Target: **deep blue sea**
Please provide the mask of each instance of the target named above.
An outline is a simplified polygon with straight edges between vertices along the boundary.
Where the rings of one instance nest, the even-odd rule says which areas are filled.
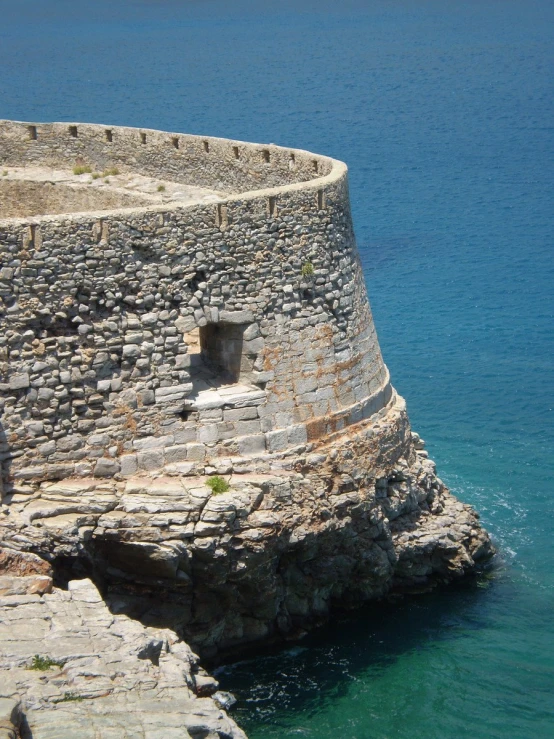
[[[495,538],[499,553],[494,571],[478,580],[393,605],[372,606],[311,635],[303,642],[226,668],[219,677],[240,699],[233,714],[253,739],[497,739],[548,739],[554,736],[554,75],[554,4],[549,0],[287,0],[278,2],[202,0],[0,0],[0,119],[106,122],[277,143],[332,155],[348,163],[355,226],[381,346],[397,389],[406,397],[413,426],[423,436],[443,478],[462,500],[472,503]]]

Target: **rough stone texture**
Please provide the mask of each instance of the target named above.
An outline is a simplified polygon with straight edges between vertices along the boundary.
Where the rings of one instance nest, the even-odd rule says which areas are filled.
[[[440,481],[419,437],[411,431],[404,403],[391,386],[376,337],[352,230],[346,168],[342,163],[302,151],[168,133],[79,124],[30,124],[1,122],[0,164],[30,182],[29,168],[46,167],[68,173],[79,161],[98,171],[116,166],[128,183],[139,176],[214,192],[217,202],[181,202],[176,196],[138,208],[0,219],[0,455],[3,489],[0,540],[7,551],[0,589],[14,604],[5,636],[8,662],[11,648],[27,649],[14,673],[20,681],[2,697],[0,726],[21,723],[21,709],[34,721],[33,737],[52,737],[62,721],[65,735],[95,735],[226,737],[242,736],[213,703],[194,698],[190,685],[203,695],[215,688],[209,677],[177,663],[189,647],[166,634],[158,666],[121,642],[121,624],[148,642],[158,624],[170,626],[204,657],[250,644],[298,636],[337,606],[349,607],[395,590],[424,589],[463,575],[494,550],[473,509],[457,501]],[[86,640],[85,652],[68,652],[63,674],[44,683],[22,667],[30,655],[48,647],[58,608],[67,608],[66,637]],[[51,574],[25,563],[28,552],[48,560],[58,574],[85,567],[102,586],[111,616],[95,591],[93,606],[81,613],[78,592],[92,593],[90,584],[53,592]],[[228,478],[231,490],[215,496],[205,482],[214,473]],[[18,642],[16,621],[36,626],[29,641]],[[85,704],[70,698],[82,688],[103,685]],[[110,668],[112,653],[129,665],[128,671]],[[82,658],[85,672],[68,669]],[[99,648],[96,639],[107,639],[108,651]],[[181,675],[170,688],[168,675]],[[57,191],[57,209],[65,196]]]
[[[202,476],[192,476],[187,462],[187,476],[137,476],[120,481],[85,478],[21,486],[5,500],[10,504],[0,522],[0,537],[8,547],[37,551],[52,560],[63,557],[86,561],[108,585],[112,606],[148,623],[170,622],[202,656],[210,656],[255,641],[267,641],[293,636],[326,617],[332,606],[350,607],[393,590],[420,589],[464,575],[493,550],[472,508],[457,501],[438,478],[418,436],[411,433],[403,401],[395,395],[393,403],[373,416],[321,442],[304,445],[303,450],[251,458],[251,470],[229,476],[230,491],[213,495]]]
[[[212,694],[217,690],[217,681],[209,677],[199,668],[196,655],[171,630],[146,628],[124,616],[111,614],[94,585],[88,580],[70,581],[68,591],[56,589],[49,595],[22,595],[0,596],[0,738],[7,739],[25,738],[42,739],[76,738],[83,739],[111,739],[144,737],[150,739],[245,739],[245,735],[210,697],[198,697],[197,693]],[[35,655],[56,664],[41,670],[32,669]]]
[[[345,165],[307,152],[178,135],[179,149],[173,145],[174,135],[148,131],[144,145],[137,130],[113,128],[110,142],[103,126],[68,126],[61,124],[38,125],[32,139],[28,124],[0,122],[0,165],[4,167],[53,167],[70,172],[76,161],[88,162],[97,170],[117,166],[121,177],[156,176],[192,187],[208,186],[227,195],[213,204],[172,202],[138,208],[0,219],[0,371],[0,459],[5,486],[19,480],[62,479],[69,476],[110,476],[165,468],[178,454],[214,466],[220,457],[241,457],[253,451],[279,451],[320,437],[369,416],[386,405],[393,393],[377,342],[353,236]],[[247,423],[225,412],[247,407],[256,410]],[[139,449],[144,439],[164,439],[154,450]],[[204,410],[219,409],[224,413],[214,416],[207,431]],[[192,351],[198,339],[190,335],[200,332],[201,353]],[[202,395],[216,389],[225,399]],[[63,190],[56,209],[63,206]]]

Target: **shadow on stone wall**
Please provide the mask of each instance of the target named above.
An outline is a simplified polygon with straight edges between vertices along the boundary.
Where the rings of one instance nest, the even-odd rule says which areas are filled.
[[[0,498],[3,499],[13,488],[10,472],[11,462],[11,455],[7,437],[2,423],[0,421]]]

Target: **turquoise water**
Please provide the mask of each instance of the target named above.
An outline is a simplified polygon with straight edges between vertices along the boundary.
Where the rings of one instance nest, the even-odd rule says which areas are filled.
[[[554,736],[554,495],[554,286],[553,231],[554,98],[552,89],[554,8],[547,0],[374,1],[253,3],[99,0],[93,3],[30,0],[0,1],[0,117],[28,120],[88,120],[225,136],[303,147],[344,159],[349,165],[355,226],[382,348],[396,387],[406,397],[414,428],[425,438],[442,476],[462,499],[476,505],[499,547],[498,565],[488,578],[396,604],[369,608],[308,637],[303,643],[232,666],[221,674],[223,684],[240,698],[234,714],[253,739],[307,737],[311,739],[466,738],[540,739]]]

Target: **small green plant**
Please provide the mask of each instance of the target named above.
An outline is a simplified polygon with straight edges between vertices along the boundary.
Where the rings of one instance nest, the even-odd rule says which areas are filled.
[[[157,187],[157,191],[160,192],[164,192],[166,188],[165,187],[165,186],[161,184]]]
[[[88,165],[76,165],[73,169],[73,174],[78,175],[86,174],[92,172],[92,168]]]
[[[97,172],[93,172],[95,173],[92,173],[92,179],[95,180],[100,178],[101,176],[101,174]]]
[[[6,170],[5,169],[2,173],[2,177],[3,175],[4,177],[8,175],[8,171]]]
[[[54,699],[54,703],[59,703],[75,701],[80,701],[84,700],[83,696],[70,692],[65,693],[63,697],[59,699]]]
[[[303,277],[305,277],[310,276],[314,274],[314,268],[312,263],[310,262],[305,262],[302,266],[301,273]]]
[[[211,477],[206,481],[206,485],[212,490],[213,494],[219,494],[227,492],[230,488],[229,484],[226,480],[221,477],[216,475]]]
[[[32,662],[28,669],[41,671],[45,671],[52,667],[63,667],[63,663],[52,659],[49,657],[44,657],[37,654],[33,658]]]
[[[119,171],[117,167],[112,167],[114,168],[109,168],[104,170],[102,174],[103,177],[114,176],[118,175]]]

